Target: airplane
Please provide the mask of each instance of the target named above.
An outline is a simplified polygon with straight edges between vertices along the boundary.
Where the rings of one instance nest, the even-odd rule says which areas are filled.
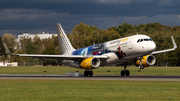
[[[79,49],[74,49],[60,23],[58,23],[57,25],[56,23],[56,28],[58,35],[58,37],[60,48],[62,55],[51,55],[31,54],[14,54],[10,52],[5,43],[3,43],[7,53],[13,56],[27,57],[43,59],[48,59],[55,60],[60,63],[71,67],[85,69],[84,74],[84,76],[93,76],[93,72],[92,69],[95,69],[101,66],[114,65],[120,65],[124,64],[124,68],[125,69],[120,72],[121,76],[129,76],[130,74],[129,70],[126,70],[128,61],[136,59],[137,60],[135,64],[139,69],[143,69],[146,67],[154,65],[157,59],[153,56],[159,53],[167,52],[175,50],[177,46],[172,36],[171,37],[173,45],[173,48],[164,50],[157,51],[153,51],[156,49],[156,45],[152,39],[149,36],[145,35],[141,35],[139,34],[113,40],[106,42],[94,45]]]

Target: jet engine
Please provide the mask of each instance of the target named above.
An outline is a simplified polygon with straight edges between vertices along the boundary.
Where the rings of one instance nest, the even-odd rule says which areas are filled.
[[[156,61],[156,58],[152,55],[145,55],[147,56],[143,56],[141,60],[141,65],[144,67],[146,67],[154,65]],[[138,67],[140,66],[140,62],[139,59],[137,60],[135,65]]]
[[[98,58],[90,57],[92,58],[88,58],[84,60],[80,63],[80,68],[85,69],[94,69],[100,66],[100,60]]]

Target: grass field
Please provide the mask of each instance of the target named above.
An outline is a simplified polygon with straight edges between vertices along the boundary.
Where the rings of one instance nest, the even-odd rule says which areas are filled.
[[[82,80],[0,80],[0,100],[3,101],[153,101],[151,100],[158,101],[179,101],[180,99],[180,82],[172,82],[142,81],[102,81],[104,80],[96,81],[90,80],[92,81]]]
[[[83,74],[84,73],[84,69],[80,69],[68,67],[32,67],[25,67],[21,66],[23,67],[0,67],[0,74],[64,74],[74,72],[77,70],[81,73]],[[180,75],[180,67],[149,67],[142,70],[140,71],[142,72],[138,72],[138,68],[134,66],[130,66],[126,69],[130,70],[130,75]],[[123,67],[98,67],[100,68],[96,69],[93,70],[95,75],[99,74],[116,75],[120,75],[120,71],[123,70]],[[48,71],[46,73],[42,72],[44,71]],[[110,72],[107,72],[107,70],[110,70]]]
[[[150,81],[130,81],[108,80],[30,80],[32,79],[24,80],[4,80],[0,79],[0,101],[150,101],[154,100],[155,101],[180,101],[180,82]],[[73,68],[67,67],[0,67],[0,74],[64,74],[72,72],[78,71],[83,74],[84,70],[80,69]],[[152,67],[146,68],[140,72],[136,71],[139,69],[132,66],[128,67],[132,75],[180,75],[180,67]],[[120,71],[124,68],[122,67],[101,67],[94,70],[94,74],[120,75]],[[46,73],[42,72],[46,69]],[[111,72],[107,72],[108,69]]]

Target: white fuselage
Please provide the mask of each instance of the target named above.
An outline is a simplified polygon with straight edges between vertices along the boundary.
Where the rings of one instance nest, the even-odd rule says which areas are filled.
[[[122,64],[128,61],[133,59],[137,59],[139,57],[144,56],[150,54],[155,50],[156,46],[155,44],[149,36],[143,35],[135,35],[131,36],[114,40],[110,41],[95,45],[79,49],[76,50],[71,53],[71,55],[83,55],[84,57],[99,56],[104,56],[104,55],[108,57],[106,60],[106,61],[101,62],[101,66],[115,64]]]
[[[114,40],[103,43],[105,44],[105,49],[107,49],[113,51],[113,52],[111,53],[107,53],[102,55],[106,55],[110,58],[107,59],[107,63],[102,63],[102,65],[115,64],[122,64],[128,61],[133,59],[137,59],[139,57],[144,56],[150,54],[155,50],[156,46],[155,44],[149,36],[143,35],[135,35],[127,37]],[[118,47],[120,46],[122,51],[127,55],[125,56],[121,58],[119,58],[116,54],[112,53],[115,52],[116,52]]]

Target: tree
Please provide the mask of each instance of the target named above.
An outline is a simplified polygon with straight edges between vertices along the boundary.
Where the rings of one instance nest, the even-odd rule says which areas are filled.
[[[43,54],[57,55],[56,50],[55,52],[55,47],[53,45],[49,45],[51,46],[46,47],[43,52]],[[57,65],[56,61],[54,60],[43,60],[43,65]]]
[[[2,37],[0,37],[0,61],[1,61],[6,58],[6,55],[8,54],[6,54],[4,46],[3,47]]]
[[[2,38],[1,36],[0,38],[0,56],[4,55],[5,53],[5,49],[3,45]]]
[[[168,65],[172,66],[176,66],[178,64],[178,60],[177,53],[176,51],[172,52],[168,52],[167,54],[166,61],[168,61]]]
[[[119,32],[112,30],[114,29],[109,29],[111,30],[103,30],[103,32],[102,36],[104,40],[103,39],[104,42],[116,39],[122,37],[117,33]]]
[[[56,55],[57,54],[55,50],[55,47],[52,45],[50,45],[44,49],[43,54],[45,54]]]
[[[25,35],[23,38],[22,36],[19,40],[19,49],[21,49],[24,53],[25,51],[25,49],[26,43],[28,39],[28,36],[26,39]]]
[[[37,54],[41,54],[43,51],[43,45],[41,40],[39,36],[37,35],[33,38],[34,48],[34,52]]]
[[[117,28],[116,26],[114,27],[108,28],[108,30],[114,29],[113,30],[118,32],[120,34],[118,35],[124,36],[126,34],[131,32],[134,28],[135,27],[131,25],[126,23],[122,23],[124,24],[120,24]]]
[[[35,47],[32,41],[31,42],[31,38],[29,39],[27,39],[25,46],[25,53],[30,54],[34,54],[35,52]]]
[[[25,57],[13,56],[11,57],[11,61],[16,62],[27,62],[25,61],[29,58]],[[15,54],[26,54],[21,50],[17,49],[14,53]]]
[[[15,50],[16,42],[15,41],[16,37],[12,34],[7,34],[7,33],[3,35],[2,40],[7,46],[11,52],[14,52]]]
[[[91,31],[90,26],[86,24],[82,23],[80,23],[80,24],[75,26],[72,30],[71,32],[74,34],[77,34],[86,36],[90,35]]]

